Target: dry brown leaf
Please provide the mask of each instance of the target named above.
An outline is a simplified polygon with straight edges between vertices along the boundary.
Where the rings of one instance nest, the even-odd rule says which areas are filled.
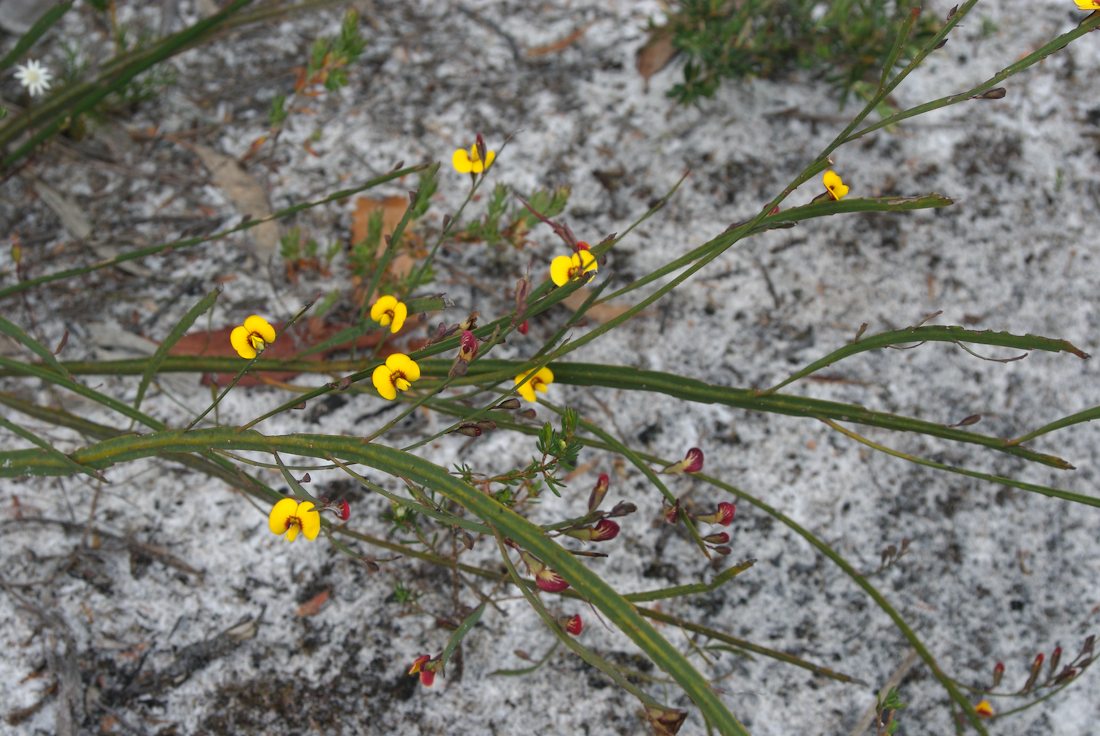
[[[649,78],[666,67],[678,52],[673,43],[672,32],[666,27],[651,30],[648,41],[636,53],[636,69],[648,85]]]
[[[296,611],[297,617],[308,617],[317,615],[330,597],[331,592],[328,588],[320,592],[299,606]]]
[[[585,317],[597,323],[604,323],[621,315],[630,309],[630,305],[621,305],[609,303],[595,304],[585,312]],[[586,287],[581,287],[564,299],[562,303],[573,310],[579,309],[592,292]]]
[[[352,242],[357,243],[366,238],[369,221],[373,213],[380,210],[382,214],[382,230],[383,238],[379,245],[376,256],[380,256],[385,248],[385,236],[391,235],[409,205],[407,197],[395,196],[376,198],[361,196],[356,199],[356,206],[352,216]],[[414,259],[406,253],[398,253],[390,264],[390,271],[395,277],[400,278],[410,273],[415,263]]]
[[[198,156],[210,174],[213,184],[221,190],[242,215],[247,215],[254,219],[261,219],[272,214],[265,192],[257,180],[241,167],[236,158],[225,155],[199,144],[193,144],[188,147]],[[256,248],[256,254],[261,260],[266,261],[278,253],[280,235],[278,226],[273,220],[259,224],[247,231],[251,236]]]
[[[543,45],[531,48],[526,51],[527,57],[534,58],[561,52],[583,37],[591,23],[588,23],[576,29],[564,37],[548,44]]]

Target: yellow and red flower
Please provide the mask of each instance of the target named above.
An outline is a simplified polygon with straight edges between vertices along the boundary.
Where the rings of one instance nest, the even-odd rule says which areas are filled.
[[[539,369],[526,372],[515,377],[514,382],[518,386],[517,390],[521,397],[530,402],[536,402],[536,391],[544,393],[548,391],[548,387],[554,380],[554,374],[547,366]]]
[[[550,268],[551,279],[556,286],[561,287],[573,279],[582,277],[585,273],[598,271],[598,264],[595,256],[588,249],[581,249],[571,255],[558,256],[551,261]]]
[[[251,315],[245,319],[244,324],[234,328],[230,335],[231,345],[242,358],[249,360],[253,359],[265,349],[267,345],[274,342],[276,338],[276,331],[266,319],[257,315]]]
[[[480,146],[476,143],[468,150],[461,148],[455,150],[452,157],[452,166],[460,173],[481,174],[491,166],[495,158],[495,152],[491,150],[485,150],[484,161],[479,148],[483,148],[484,145],[482,141]]]
[[[408,312],[407,305],[391,295],[383,295],[372,305],[370,313],[372,319],[384,327],[389,326],[392,334],[399,332],[405,322]]]
[[[292,543],[300,533],[310,540],[316,539],[321,526],[320,515],[312,501],[304,501],[300,502],[293,498],[286,497],[280,500],[275,504],[269,513],[269,528],[272,533],[283,536]]]
[[[385,363],[376,367],[372,375],[372,381],[375,388],[384,399],[391,400],[395,399],[398,391],[406,391],[412,383],[419,379],[421,374],[418,364],[406,355],[399,353],[394,353],[387,358]]]
[[[429,655],[422,655],[415,660],[408,672],[409,675],[418,675],[422,686],[429,687],[433,685],[436,674],[434,663]]]

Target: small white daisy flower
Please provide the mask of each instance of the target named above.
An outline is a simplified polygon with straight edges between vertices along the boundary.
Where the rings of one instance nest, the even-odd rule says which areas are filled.
[[[31,59],[24,65],[17,66],[15,76],[32,97],[40,94],[49,89],[52,75],[49,69],[41,64],[36,60]]]

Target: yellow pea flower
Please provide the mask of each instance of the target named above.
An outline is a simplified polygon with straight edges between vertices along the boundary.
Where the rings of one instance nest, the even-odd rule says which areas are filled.
[[[826,170],[823,175],[823,183],[833,200],[839,200],[848,194],[849,190],[848,186],[844,184],[842,179],[834,170]]]
[[[391,295],[383,295],[371,307],[370,315],[373,320],[380,323],[384,327],[389,325],[392,333],[398,333],[405,322],[408,312],[407,305]]]
[[[535,394],[536,390],[544,393],[548,391],[548,386],[553,382],[554,378],[552,371],[548,367],[544,367],[535,371],[531,371],[516,376],[514,380],[518,387],[518,392],[523,398],[529,402],[535,402],[537,398]],[[527,376],[532,376],[529,381]]]
[[[372,381],[375,388],[384,399],[395,400],[398,390],[406,391],[412,383],[419,379],[421,374],[418,364],[406,355],[398,353],[394,353],[387,358],[385,364],[377,366],[372,375]]]
[[[974,706],[975,711],[981,716],[985,718],[991,718],[994,714],[994,710],[991,704],[988,700],[984,699]]]
[[[484,162],[482,161],[476,144],[470,147],[469,151],[461,148],[454,151],[452,158],[452,164],[456,171],[460,173],[466,173],[481,174],[491,166],[495,158],[495,152],[491,150],[487,150]]]
[[[287,497],[280,500],[274,505],[269,514],[269,527],[271,532],[284,537],[292,543],[301,532],[307,539],[312,540],[317,537],[321,526],[320,515],[311,501],[298,502],[296,499]]]
[[[1091,11],[1094,10],[1100,10],[1100,0],[1075,0],[1075,3],[1079,9]]]
[[[553,283],[559,287],[563,286],[571,280],[589,272],[596,272],[598,268],[597,260],[589,250],[580,250],[570,256],[558,256],[551,261],[550,268],[550,273]]]
[[[243,325],[234,328],[230,336],[231,345],[242,358],[249,360],[254,358],[265,349],[267,345],[274,342],[276,338],[275,328],[263,318],[257,315],[252,315],[245,319]]]

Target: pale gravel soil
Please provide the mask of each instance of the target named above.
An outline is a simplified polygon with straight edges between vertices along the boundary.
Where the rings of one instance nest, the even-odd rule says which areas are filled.
[[[507,600],[466,639],[462,669],[425,691],[403,673],[416,654],[440,651],[448,636],[433,617],[454,615],[448,575],[414,562],[392,561],[372,576],[322,544],[287,546],[266,532],[263,514],[219,482],[159,463],[139,462],[110,470],[108,486],[75,479],[0,483],[5,581],[40,581],[18,593],[60,618],[47,627],[9,594],[0,595],[5,713],[37,702],[47,684],[49,637],[68,632],[84,733],[642,733],[635,702],[576,660],[557,652],[545,667],[524,678],[489,677],[496,669],[522,666],[515,649],[540,657],[553,641],[522,600]],[[386,172],[398,160],[444,159],[478,130],[493,144],[514,133],[493,174],[519,190],[568,183],[574,191],[565,217],[577,235],[593,242],[625,227],[690,168],[692,173],[668,206],[617,247],[598,276],[623,285],[753,213],[845,125],[828,88],[806,77],[729,85],[698,108],[675,108],[663,95],[679,72],[666,69],[644,88],[632,60],[658,2],[556,2],[372,3],[370,44],[348,90],[314,102],[314,115],[295,117],[273,161],[254,165],[276,208]],[[642,316],[574,354],[573,359],[673,371],[726,386],[763,386],[850,340],[863,321],[876,331],[910,325],[941,309],[940,323],[1064,337],[1097,354],[1100,115],[1092,74],[1100,58],[1095,33],[1008,84],[1008,98],[937,112],[838,151],[835,163],[858,195],[942,193],[957,201],[950,209],[899,216],[837,216],[744,242]],[[982,684],[998,658],[1018,683],[1035,653],[1061,643],[1069,656],[1097,626],[1100,524],[1095,510],[920,467],[869,451],[811,420],[681,404],[667,397],[553,387],[552,395],[641,449],[675,458],[693,444],[707,449],[707,470],[760,497],[823,538],[864,571],[876,568],[881,548],[909,536],[912,551],[873,581],[914,627],[946,670],[967,683]],[[21,233],[35,274],[97,257],[67,234],[27,183],[37,176],[79,204],[95,226],[92,245],[124,249],[201,232],[240,217],[184,144],[127,137],[151,125],[236,156],[261,132],[269,99],[292,84],[291,70],[314,37],[335,30],[338,14],[324,13],[249,32],[173,61],[180,85],[88,143],[48,152],[23,174],[0,185],[0,231]],[[867,686],[841,685],[772,661],[717,654],[707,666],[728,705],[754,734],[848,734],[908,649],[888,618],[846,577],[786,527],[741,503],[733,530],[734,557],[759,561],[724,590],[667,604],[668,610],[859,677]],[[144,262],[145,273],[106,272],[5,305],[5,315],[51,345],[71,330],[64,358],[99,356],[124,333],[158,340],[219,277],[232,276],[212,316],[217,327],[253,310],[287,315],[327,283],[290,284],[241,237]],[[826,371],[844,382],[802,382],[791,391],[949,423],[979,413],[983,432],[1007,437],[1096,404],[1095,365],[1067,355],[1036,354],[1013,363],[986,362],[943,343],[858,356]],[[598,472],[613,472],[611,500],[633,500],[641,509],[593,568],[623,590],[651,589],[706,577],[706,565],[679,534],[657,523],[657,496],[637,473],[586,451],[588,467],[561,501],[550,497],[534,515],[540,523],[579,511]],[[1075,22],[1072,2],[986,4],[895,96],[903,106],[962,89],[990,75]],[[1097,429],[1085,424],[1035,443],[1078,466],[1069,474],[942,442],[866,430],[876,441],[945,462],[1093,494],[1098,474]],[[446,250],[440,286],[459,305],[447,318],[506,310],[506,291],[530,263],[536,276],[561,244],[540,228],[532,246],[491,266],[481,245]],[[991,727],[995,734],[1089,734],[1100,712],[1094,671],[1045,706]],[[447,467],[462,461],[483,472],[504,471],[534,454],[534,442],[495,434],[471,444],[451,437],[425,447],[425,456]],[[309,431],[361,435],[389,417],[375,398],[353,395],[325,416],[293,413],[260,425],[266,433]],[[943,691],[920,664],[902,680],[904,734],[951,733]],[[84,523],[169,551],[201,577],[106,537],[90,549],[77,530],[17,520],[16,498],[23,514]],[[350,495],[359,529],[384,535],[384,504],[318,471],[313,487]],[[652,674],[627,640],[589,617],[584,641],[624,665]],[[244,422],[284,400],[277,392],[249,389],[229,395],[220,417],[227,424]],[[195,647],[247,616],[262,617],[257,636],[195,664]],[[346,236],[351,207],[330,206],[302,215],[297,223],[323,241]],[[100,408],[23,381],[3,380],[4,388],[117,425]],[[550,315],[502,350],[504,357],[529,355],[563,315]],[[458,206],[467,181],[444,170],[433,218]],[[406,615],[388,598],[397,580],[422,590],[425,615]],[[7,733],[55,733],[59,701],[54,697],[33,717]],[[180,425],[190,416],[159,390],[144,405],[157,418]],[[442,419],[418,415],[396,429],[394,445],[439,428]],[[524,52],[583,27],[584,37],[558,53],[530,60]],[[208,400],[207,389],[178,379],[167,386],[195,412]],[[316,617],[295,617],[296,606],[329,587],[333,597]],[[86,379],[102,391],[132,398],[136,380]],[[710,504],[705,486],[680,478],[672,490]],[[483,542],[464,560],[492,564],[493,546]],[[65,449],[83,443],[71,432],[45,429]],[[683,707],[674,690],[657,684],[652,691]],[[706,732],[694,714],[680,733]],[[321,126],[312,157],[300,146]],[[182,663],[191,676],[179,683],[168,676]],[[669,640],[686,646],[684,633],[665,627]],[[818,193],[808,185],[791,205]],[[997,30],[981,34],[983,15]]]

